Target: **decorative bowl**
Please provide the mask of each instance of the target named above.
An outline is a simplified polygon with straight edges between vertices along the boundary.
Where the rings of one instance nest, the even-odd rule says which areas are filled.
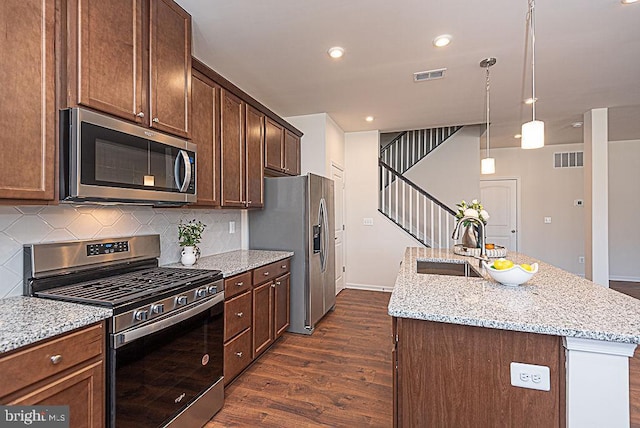
[[[515,265],[510,268],[502,270],[494,269],[491,265],[486,262],[483,262],[485,269],[494,280],[504,285],[511,286],[518,286],[526,282],[533,277],[538,270],[538,264],[534,262],[531,266],[533,270],[527,271],[519,265]]]

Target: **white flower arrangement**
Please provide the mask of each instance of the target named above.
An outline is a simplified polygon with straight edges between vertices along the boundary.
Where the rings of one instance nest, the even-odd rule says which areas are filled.
[[[467,204],[463,199],[460,204],[456,204],[458,211],[456,214],[456,218],[459,220],[466,216],[467,217],[472,217],[477,218],[483,222],[486,226],[488,220],[490,216],[486,210],[484,210],[483,206],[477,199],[471,200],[471,204]],[[467,226],[469,222],[465,222],[464,225]]]

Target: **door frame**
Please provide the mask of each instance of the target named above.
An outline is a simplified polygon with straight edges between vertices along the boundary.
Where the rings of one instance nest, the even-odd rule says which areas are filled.
[[[518,176],[498,176],[491,178],[481,178],[479,181],[479,186],[482,182],[505,181],[515,181],[516,185],[516,249],[513,250],[518,253],[524,245],[522,238],[521,227],[522,227],[521,210],[522,203],[521,202],[521,178]]]
[[[342,199],[341,203],[342,209],[342,224],[343,228],[342,233],[342,245],[343,247],[341,264],[344,268],[342,275],[343,279],[342,284],[343,286],[340,290],[336,289],[336,295],[346,288],[346,236],[347,234],[345,225],[346,215],[345,195],[346,183],[346,175],[344,166],[332,160],[330,169],[331,177],[333,179],[333,174],[334,168],[340,171],[342,175]],[[334,191],[334,209],[337,204],[335,200],[335,189]],[[336,259],[336,264],[340,263]],[[335,242],[334,245],[335,248]]]

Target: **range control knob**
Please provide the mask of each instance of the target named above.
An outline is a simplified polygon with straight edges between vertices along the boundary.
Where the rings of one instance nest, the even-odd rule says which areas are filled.
[[[196,291],[196,295],[198,298],[202,298],[206,296],[207,295],[207,291],[206,288],[202,288],[197,290]]]
[[[208,286],[207,291],[208,293],[212,295],[217,293],[217,287],[215,286]]]
[[[188,301],[188,300],[187,296],[180,296],[176,298],[177,305],[186,305]]]
[[[148,319],[149,312],[146,310],[140,310],[134,312],[134,318],[138,321],[144,321]]]
[[[162,314],[164,311],[164,304],[153,304],[151,307],[151,312],[154,314]]]

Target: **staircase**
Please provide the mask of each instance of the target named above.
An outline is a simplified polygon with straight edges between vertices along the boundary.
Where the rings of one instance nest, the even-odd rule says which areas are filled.
[[[455,212],[409,179],[403,174],[459,130],[462,126],[449,127],[415,130],[403,132],[380,150],[379,165],[379,211],[407,233],[427,247],[438,248],[448,248],[454,245],[451,236],[456,223]]]

